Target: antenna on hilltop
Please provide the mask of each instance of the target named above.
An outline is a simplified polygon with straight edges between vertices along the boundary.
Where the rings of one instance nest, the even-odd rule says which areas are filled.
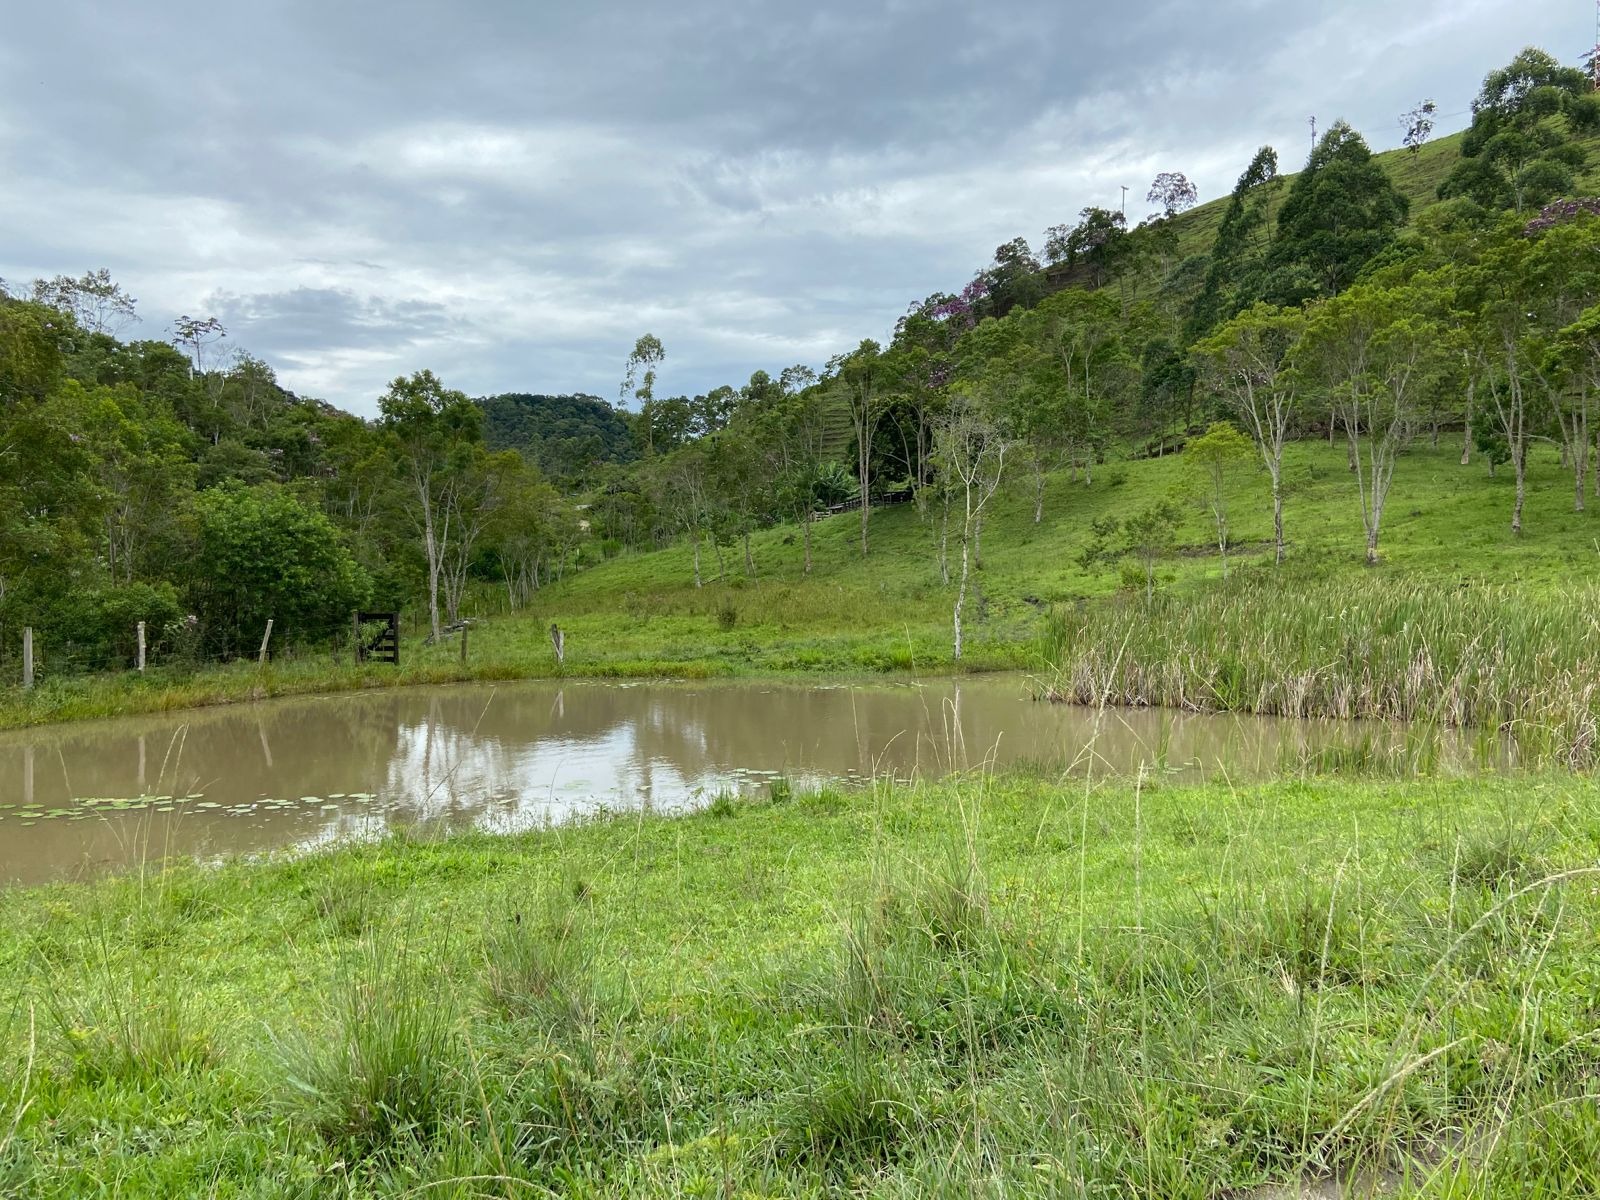
[[[1311,143],[1311,148],[1314,153],[1317,142],[1317,120],[1314,114],[1309,119]],[[1597,0],[1597,5],[1600,5],[1600,0]]]

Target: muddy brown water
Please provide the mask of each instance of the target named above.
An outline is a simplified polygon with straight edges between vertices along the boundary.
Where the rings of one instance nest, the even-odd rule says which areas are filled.
[[[798,784],[855,776],[934,777],[949,771],[1026,762],[1077,774],[1154,770],[1194,779],[1225,772],[1232,779],[1266,776],[1333,748],[1404,740],[1403,730],[1145,710],[1094,711],[1034,701],[1028,680],[1010,676],[900,685],[811,686],[764,683],[528,683],[407,689],[289,700],[0,733],[0,883],[36,883],[118,869],[177,855],[203,857],[301,850],[406,824],[513,831],[605,808],[676,811],[704,802],[722,790],[760,790],[781,774]]]

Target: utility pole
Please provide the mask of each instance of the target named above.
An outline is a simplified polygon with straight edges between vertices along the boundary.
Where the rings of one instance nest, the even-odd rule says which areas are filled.
[[[1126,221],[1126,198],[1129,189],[1127,185],[1121,185],[1121,212],[1125,226]],[[1600,4],[1600,0],[1596,1]]]
[[[1311,145],[1311,149],[1314,153],[1317,143],[1317,120],[1314,114],[1309,119]],[[1600,0],[1596,1],[1600,4]]]

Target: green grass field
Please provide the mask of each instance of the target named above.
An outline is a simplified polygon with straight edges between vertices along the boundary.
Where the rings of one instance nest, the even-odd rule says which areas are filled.
[[[1271,1197],[1265,1186],[1328,1176],[1391,1180],[1405,1197],[1572,1196],[1600,1188],[1600,1111],[1596,1107],[1600,817],[1590,784],[1570,777],[1479,782],[1293,780],[1240,789],[1062,782],[1017,775],[875,790],[722,799],[692,818],[620,817],[547,833],[347,847],[301,859],[0,893],[0,1194],[35,1197],[698,1196]]]

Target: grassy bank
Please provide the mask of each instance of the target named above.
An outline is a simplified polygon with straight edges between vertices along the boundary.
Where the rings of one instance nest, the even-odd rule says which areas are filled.
[[[1570,780],[1428,783],[1295,782],[1238,790],[1067,784],[1015,776],[859,793],[776,794],[679,820],[627,817],[542,834],[351,847],[284,864],[241,865],[0,894],[0,982],[7,997],[0,1096],[0,1193],[36,1196],[1246,1196],[1306,1176],[1380,1171],[1417,1197],[1576,1195],[1600,1188],[1600,1120],[1596,1107],[1600,817],[1588,785]]]
[[[1174,545],[1158,565],[1159,585],[1172,608],[1233,606],[1241,580],[1253,580],[1267,620],[1304,625],[1303,652],[1322,668],[1337,670],[1351,631],[1328,626],[1329,584],[1342,582],[1345,596],[1373,596],[1362,612],[1378,623],[1406,615],[1420,589],[1473,597],[1475,625],[1441,625],[1440,635],[1527,640],[1520,627],[1533,612],[1543,632],[1560,633],[1573,608],[1571,587],[1597,576],[1594,515],[1572,512],[1570,480],[1547,447],[1532,458],[1526,533],[1515,539],[1508,530],[1512,483],[1506,471],[1491,480],[1480,464],[1460,468],[1455,449],[1418,447],[1399,464],[1384,540],[1385,564],[1375,572],[1365,567],[1357,503],[1342,447],[1307,441],[1289,448],[1288,563],[1275,569],[1270,561],[1270,512],[1264,475],[1245,465],[1228,489],[1234,577],[1224,583],[1208,515],[1194,497],[1195,480],[1181,456],[1104,466],[1090,485],[1061,473],[1050,480],[1042,523],[1032,522],[1032,492],[1023,479],[997,498],[983,535],[983,557],[967,612],[969,641],[960,669],[1038,668],[1061,661],[1039,652],[1047,612],[1087,601],[1112,632],[1127,609],[1119,564],[1083,560],[1095,522],[1177,496],[1185,514]],[[857,517],[849,513],[815,523],[813,572],[803,573],[801,538],[793,527],[763,531],[752,538],[756,577],[746,577],[738,546],[703,555],[706,585],[695,587],[689,546],[619,557],[544,590],[529,611],[504,612],[499,593],[486,586],[475,598],[476,626],[463,663],[457,642],[423,647],[420,620],[409,621],[400,668],[354,665],[345,651],[186,671],[159,663],[144,679],[131,672],[91,677],[45,677],[34,693],[0,692],[0,728],[294,694],[410,684],[552,676],[709,678],[741,674],[950,672],[950,606],[954,594],[938,575],[934,525],[907,504],[873,514],[871,557],[860,558]],[[1233,638],[1241,656],[1256,652],[1251,621],[1240,616],[1196,636]],[[1159,660],[1141,659],[1151,671],[1177,670],[1189,647],[1169,638]],[[567,663],[558,669],[547,636],[552,621],[567,631]],[[1434,639],[1430,652],[1450,659],[1469,650]],[[1538,653],[1567,654],[1554,642]]]

